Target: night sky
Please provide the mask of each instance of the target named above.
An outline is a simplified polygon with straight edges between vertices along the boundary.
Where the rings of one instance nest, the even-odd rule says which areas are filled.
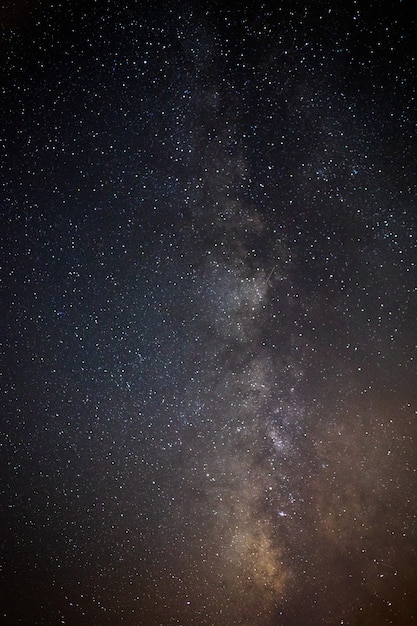
[[[417,310],[417,25],[412,16],[413,2],[360,0],[255,2],[136,2],[132,0],[20,1],[2,4],[0,23],[0,117],[1,359],[1,623],[6,625],[129,626],[409,626],[417,623],[417,392],[416,378]]]

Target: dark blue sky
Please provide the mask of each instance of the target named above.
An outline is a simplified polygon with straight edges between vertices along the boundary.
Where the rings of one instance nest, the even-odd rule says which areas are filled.
[[[416,621],[416,175],[416,27],[410,2],[382,3],[367,2],[265,3],[146,3],[125,2],[21,2],[1,8],[1,149],[2,408],[2,614],[5,624],[143,626],[325,626],[370,624],[408,626]]]

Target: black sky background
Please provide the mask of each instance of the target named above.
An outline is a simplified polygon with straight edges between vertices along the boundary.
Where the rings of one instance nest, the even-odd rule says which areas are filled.
[[[2,313],[1,518],[2,624],[271,626],[406,625],[417,623],[416,522],[416,29],[411,2],[219,3],[142,3],[125,0],[118,2],[4,2],[1,9],[1,309]]]

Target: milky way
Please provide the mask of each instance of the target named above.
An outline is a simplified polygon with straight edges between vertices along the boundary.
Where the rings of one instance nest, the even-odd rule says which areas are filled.
[[[118,2],[20,3],[2,10],[2,188],[1,193],[2,289],[2,618],[5,624],[265,626],[410,625],[417,622],[416,395],[416,56],[417,28],[406,0],[386,9],[372,2],[263,4],[169,3]]]

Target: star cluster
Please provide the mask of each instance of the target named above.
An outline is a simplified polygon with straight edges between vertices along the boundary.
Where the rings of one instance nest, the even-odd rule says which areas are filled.
[[[2,418],[2,619],[6,624],[264,626],[408,625],[417,623],[416,381],[416,29],[411,3],[340,2],[206,3],[71,2],[21,2],[1,8],[1,136]]]

